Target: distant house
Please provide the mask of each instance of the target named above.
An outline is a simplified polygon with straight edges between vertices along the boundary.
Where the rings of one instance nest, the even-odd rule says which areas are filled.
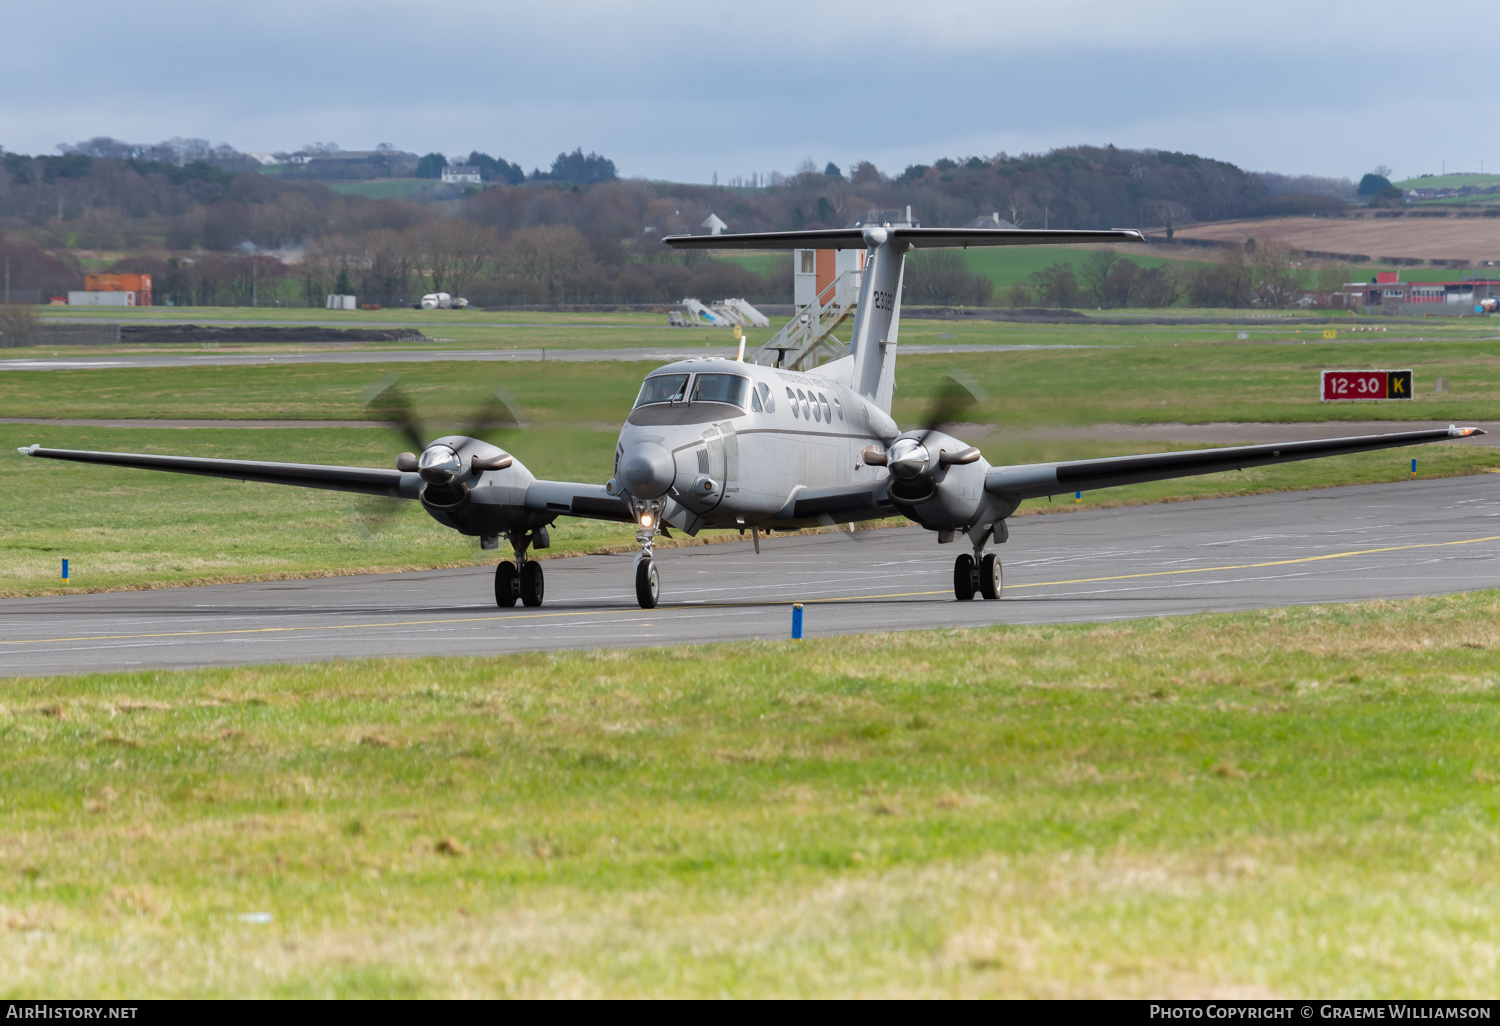
[[[707,218],[701,224],[702,227],[708,230],[711,235],[719,235],[725,232],[728,227],[727,223],[711,212]]]
[[[449,184],[469,184],[478,185],[482,183],[481,171],[478,166],[467,165],[453,166],[443,167],[441,174],[441,182]]]
[[[991,216],[977,218],[967,223],[964,227],[978,229],[1015,229],[1015,225],[1008,221],[1001,219],[998,212],[992,212]]]

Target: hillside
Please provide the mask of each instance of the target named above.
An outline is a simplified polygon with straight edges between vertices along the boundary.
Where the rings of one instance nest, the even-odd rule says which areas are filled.
[[[1178,238],[1243,243],[1252,237],[1259,242],[1275,240],[1300,250],[1330,255],[1332,259],[1348,260],[1350,256],[1377,263],[1398,264],[1413,262],[1446,264],[1456,267],[1480,267],[1500,264],[1500,219],[1484,216],[1415,216],[1409,211],[1372,211],[1341,218],[1311,218],[1303,217],[1226,221],[1183,228],[1175,233]]]

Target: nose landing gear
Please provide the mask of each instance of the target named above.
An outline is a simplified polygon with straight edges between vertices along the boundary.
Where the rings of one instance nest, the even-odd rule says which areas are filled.
[[[661,528],[661,516],[663,504],[660,500],[641,500],[631,498],[631,505],[638,527],[636,539],[642,548],[635,561],[635,589],[639,606],[643,609],[654,609],[658,603],[660,590],[659,575],[653,560],[654,540]]]

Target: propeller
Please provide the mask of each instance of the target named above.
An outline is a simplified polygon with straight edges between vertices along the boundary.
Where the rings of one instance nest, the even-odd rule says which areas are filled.
[[[430,445],[412,404],[395,375],[389,375],[373,385],[364,395],[365,408],[374,418],[387,422],[411,443],[415,451],[402,452],[396,456],[396,469],[405,472],[419,472],[429,484],[446,484],[465,471],[456,452],[446,445]],[[479,437],[484,432],[498,428],[527,428],[529,423],[519,402],[506,388],[497,385],[491,388],[459,433],[468,437]],[[472,470],[502,470],[513,462],[509,454],[485,458],[473,457]]]
[[[385,421],[410,441],[416,453],[424,451],[427,447],[423,431],[409,400],[395,375],[389,375],[373,385],[364,395],[365,409],[376,419]],[[398,458],[398,469],[407,469],[399,466],[402,461]]]
[[[937,454],[936,467],[926,443],[928,437],[946,424],[952,423],[956,416],[986,398],[986,393],[975,379],[960,369],[955,368],[946,375],[921,427],[912,433],[903,433],[886,451],[871,445],[862,451],[862,459],[868,466],[886,466],[897,483],[917,486],[909,494],[914,498],[920,494],[931,494],[931,486],[924,488],[916,482],[925,477],[929,478],[937,467],[971,463],[979,459],[981,454],[977,448],[970,446],[955,452],[941,451]]]

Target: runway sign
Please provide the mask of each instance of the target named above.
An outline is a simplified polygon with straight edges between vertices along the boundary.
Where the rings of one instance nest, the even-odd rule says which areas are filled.
[[[1322,376],[1321,401],[1412,400],[1413,370],[1323,370]]]

